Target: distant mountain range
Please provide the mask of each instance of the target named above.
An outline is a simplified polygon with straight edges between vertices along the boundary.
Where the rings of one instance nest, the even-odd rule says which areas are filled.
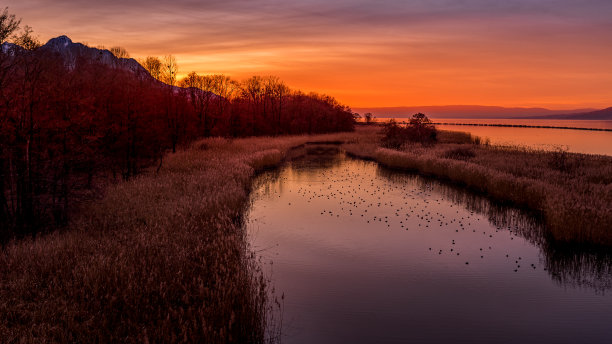
[[[353,111],[363,115],[365,113],[370,112],[377,117],[388,118],[404,118],[409,117],[416,113],[421,112],[432,118],[455,118],[478,119],[508,118],[554,119],[573,119],[596,120],[612,120],[612,108],[608,108],[603,110],[589,109],[557,110],[553,110],[542,108],[531,108],[509,107],[466,105],[451,105],[447,106],[426,106],[392,107],[353,108]]]
[[[580,113],[574,113],[557,115],[537,116],[533,116],[527,118],[531,119],[561,119],[584,120],[612,120],[612,107],[610,107],[605,109],[599,110]]]

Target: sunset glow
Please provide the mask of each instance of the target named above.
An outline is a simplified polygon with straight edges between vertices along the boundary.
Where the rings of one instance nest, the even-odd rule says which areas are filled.
[[[612,332],[612,0],[8,0],[0,8],[0,342],[191,343],[539,343],[610,343]]]
[[[95,4],[81,0],[10,0],[5,5],[28,25],[32,26],[41,41],[64,34],[76,42],[85,42],[93,46],[124,46],[134,58],[172,54],[178,59],[181,76],[193,71],[204,74],[223,73],[239,80],[254,75],[277,75],[293,88],[328,93],[352,107],[381,106],[469,104],[511,106],[538,106],[556,109],[583,107],[602,108],[611,104],[612,87],[612,2],[596,0],[583,1],[563,0],[538,1],[516,0],[502,2],[477,0],[463,1],[324,1],[229,0],[225,1],[108,1]]]

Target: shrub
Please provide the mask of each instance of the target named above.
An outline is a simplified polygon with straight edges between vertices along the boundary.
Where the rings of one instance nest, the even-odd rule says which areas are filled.
[[[395,120],[392,119],[384,125],[383,134],[381,141],[381,146],[386,148],[395,149],[400,149],[409,139],[408,133],[406,128],[400,126]]]
[[[437,141],[437,132],[435,127],[429,118],[425,114],[421,113],[417,113],[411,118],[407,127],[407,134],[409,140],[415,142],[419,142],[423,144],[431,144]]]
[[[384,125],[383,136],[381,143],[382,147],[394,149],[401,149],[408,141],[422,143],[420,144],[427,145],[437,142],[437,132],[434,126],[427,116],[421,113],[416,113],[410,120],[408,125],[404,127],[400,126],[396,121],[392,119]]]

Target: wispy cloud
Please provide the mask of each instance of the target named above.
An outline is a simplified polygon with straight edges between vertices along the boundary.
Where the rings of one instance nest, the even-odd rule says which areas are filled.
[[[111,0],[95,4],[85,0],[8,0],[10,9],[38,31],[44,40],[64,33],[76,40],[97,44],[125,46],[134,56],[176,54],[183,72],[222,72],[241,77],[251,74],[277,74],[296,87],[327,91],[354,105],[390,105],[436,103],[490,103],[520,105],[540,96],[548,103],[567,101],[569,96],[577,103],[594,106],[612,101],[603,94],[611,94],[612,86],[604,86],[605,93],[590,86],[612,84],[612,47],[612,2],[605,0],[514,0],[502,1],[480,0],[389,0],[375,1],[353,0],[311,0],[293,1],[269,0],[179,1],[144,0],[128,1]]]

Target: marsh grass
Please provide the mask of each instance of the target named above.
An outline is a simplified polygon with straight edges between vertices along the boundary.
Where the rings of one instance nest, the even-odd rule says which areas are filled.
[[[252,178],[257,171],[279,165],[288,150],[313,138],[305,136],[276,138],[254,138],[235,140],[209,139],[194,143],[190,148],[165,157],[162,168],[152,167],[146,174],[108,188],[103,198],[83,207],[81,213],[67,229],[32,239],[14,241],[4,246],[0,256],[0,337],[3,342],[132,342],[145,343],[200,342],[205,343],[238,342],[268,342],[277,340],[279,327],[274,324],[273,310],[280,305],[270,292],[269,283],[247,241],[242,222]],[[350,134],[315,136],[321,140],[349,140]]]
[[[31,239],[14,241],[4,246],[0,255],[0,338],[6,343],[97,342],[157,343],[190,342],[214,343],[229,342],[267,342],[279,340],[280,325],[274,315],[279,304],[255,254],[248,245],[243,222],[253,175],[258,171],[279,165],[292,149],[308,142],[344,142],[343,148],[351,155],[375,160],[389,167],[412,170],[461,183],[498,199],[524,205],[543,214],[549,231],[558,240],[612,245],[612,160],[608,157],[565,153],[562,168],[550,168],[557,165],[555,153],[479,145],[469,135],[439,132],[439,140],[446,143],[428,147],[412,144],[402,151],[379,148],[379,127],[363,126],[354,133],[231,140],[217,138],[196,142],[188,149],[166,156],[161,168],[153,167],[144,175],[108,188],[104,197],[85,206],[67,229]],[[473,150],[469,159],[448,159],[448,151]]]
[[[472,147],[456,147],[456,148],[452,148],[445,151],[442,156],[447,159],[466,160],[475,157],[475,153]]]
[[[572,153],[562,150],[546,151],[517,147],[490,146],[466,133],[440,132],[439,140],[444,143],[426,147],[418,144],[408,145],[401,150],[381,148],[376,145],[375,136],[380,135],[370,131],[370,137],[360,142],[345,145],[346,152],[354,156],[374,160],[387,167],[413,171],[449,180],[486,194],[498,200],[512,203],[537,212],[543,217],[548,233],[555,241],[612,246],[612,161],[612,157]]]

